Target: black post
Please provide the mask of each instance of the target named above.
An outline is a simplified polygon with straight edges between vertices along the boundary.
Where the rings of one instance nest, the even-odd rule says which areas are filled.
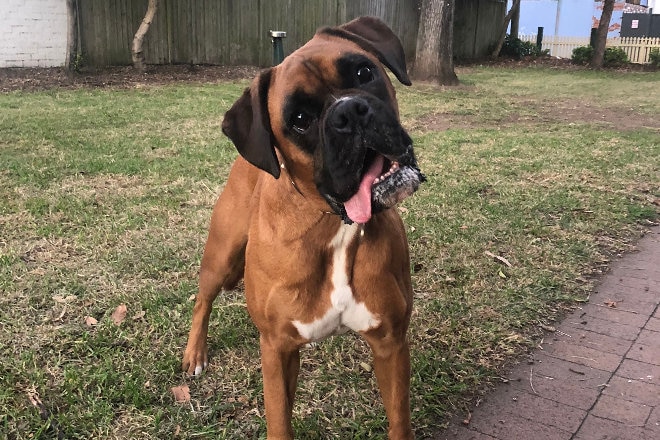
[[[539,53],[541,53],[542,48],[542,44],[543,38],[544,27],[538,27],[537,32],[537,34],[536,45]]]
[[[590,47],[595,48],[596,41],[597,39],[597,33],[598,29],[597,28],[593,28],[591,29],[590,38]]]
[[[272,39],[273,51],[273,65],[278,65],[283,61],[284,57],[283,44],[283,40],[286,36],[286,32],[280,31],[272,31],[271,29],[270,34]]]

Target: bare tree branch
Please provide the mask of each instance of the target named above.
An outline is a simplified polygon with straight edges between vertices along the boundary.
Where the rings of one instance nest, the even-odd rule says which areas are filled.
[[[134,37],[132,44],[132,59],[134,67],[142,72],[146,68],[145,59],[143,51],[143,43],[144,37],[147,33],[157,11],[158,5],[158,0],[149,0],[147,11]]]
[[[502,48],[506,36],[506,32],[513,15],[518,8],[519,10],[520,4],[520,0],[513,0],[512,7],[506,15],[504,19],[501,33],[497,44],[495,48],[491,54],[491,58],[497,58]]]

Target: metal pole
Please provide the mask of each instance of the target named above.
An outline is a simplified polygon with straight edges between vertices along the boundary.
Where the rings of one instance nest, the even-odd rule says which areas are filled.
[[[270,34],[273,47],[273,65],[278,65],[283,61],[284,57],[283,44],[283,40],[286,36],[286,32],[282,31],[272,31],[271,29]]]
[[[556,16],[555,27],[554,36],[559,36],[560,21],[561,11],[561,6],[562,0],[557,0]]]

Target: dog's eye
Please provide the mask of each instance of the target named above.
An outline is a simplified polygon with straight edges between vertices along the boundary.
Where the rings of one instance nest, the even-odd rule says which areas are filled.
[[[365,84],[372,81],[374,78],[374,73],[371,67],[369,66],[363,65],[358,68],[356,73],[359,84]]]
[[[297,112],[293,114],[291,119],[290,124],[295,131],[300,134],[304,134],[308,130],[311,125],[313,121],[313,116],[305,112]]]

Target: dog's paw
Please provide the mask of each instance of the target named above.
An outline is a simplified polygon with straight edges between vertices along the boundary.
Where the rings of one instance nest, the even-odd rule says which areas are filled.
[[[188,375],[195,376],[199,376],[208,365],[207,348],[204,344],[200,347],[190,342],[189,343],[184,353],[182,364],[182,370],[187,372]]]

